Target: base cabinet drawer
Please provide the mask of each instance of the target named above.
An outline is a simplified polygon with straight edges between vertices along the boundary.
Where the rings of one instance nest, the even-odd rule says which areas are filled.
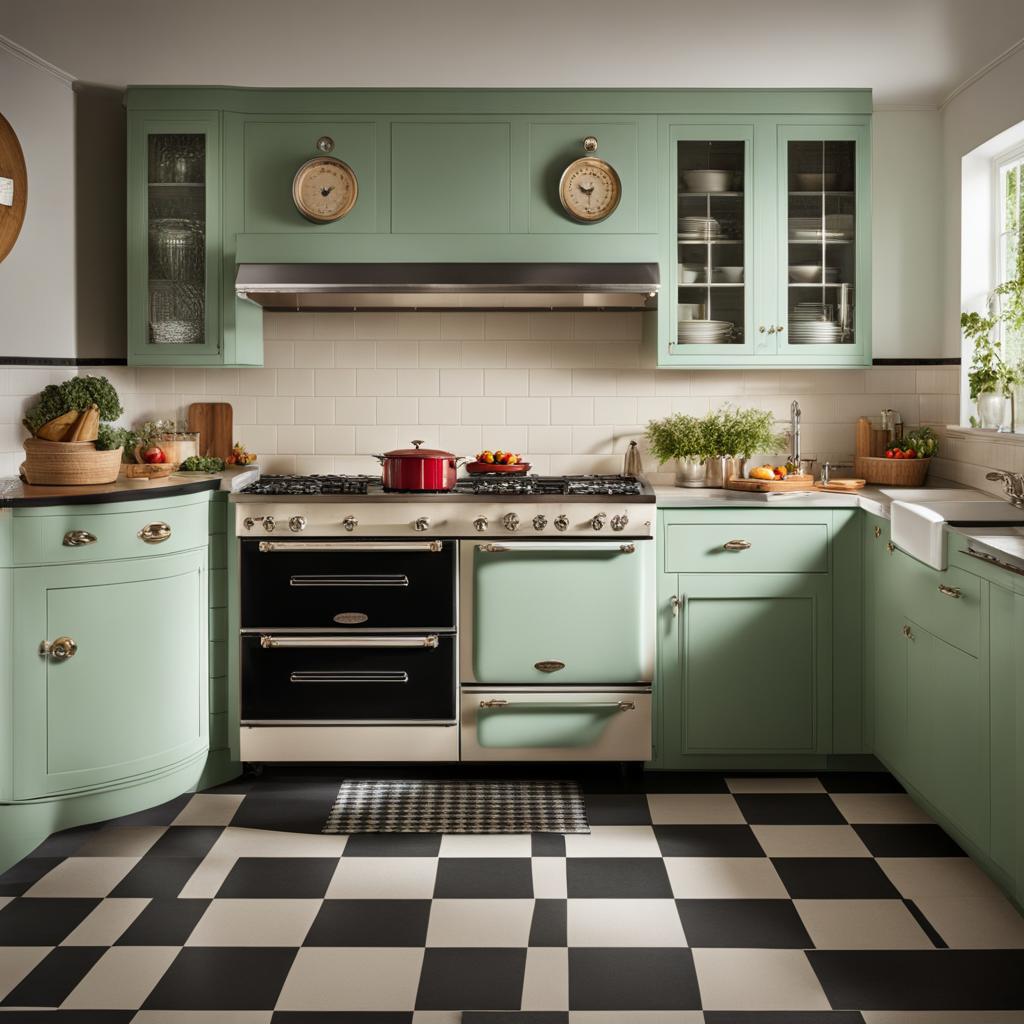
[[[573,691],[490,690],[464,688],[461,697],[461,753],[463,761],[645,761],[651,758],[651,693],[624,690],[579,692]]]

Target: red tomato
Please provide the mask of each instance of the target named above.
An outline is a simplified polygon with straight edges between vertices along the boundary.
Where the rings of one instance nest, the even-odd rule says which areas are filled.
[[[906,458],[912,459],[916,458],[916,454],[913,449],[909,449],[906,453]]]
[[[144,462],[148,464],[160,464],[166,462],[166,457],[164,451],[156,446],[149,446],[142,454]]]
[[[894,451],[891,449],[886,451],[885,456],[886,458],[890,459],[894,458]]]

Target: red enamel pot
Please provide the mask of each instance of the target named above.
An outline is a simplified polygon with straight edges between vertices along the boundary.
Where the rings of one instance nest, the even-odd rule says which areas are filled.
[[[412,440],[412,448],[391,451],[375,456],[381,463],[384,489],[389,491],[426,492],[439,492],[451,490],[455,484],[460,460],[453,453],[441,450],[421,448],[422,440]]]

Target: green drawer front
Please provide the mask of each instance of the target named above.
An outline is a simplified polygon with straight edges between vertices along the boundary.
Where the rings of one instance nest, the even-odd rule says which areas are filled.
[[[749,522],[733,523],[701,523],[669,524],[665,530],[665,571],[685,573],[828,573],[828,526],[824,523],[786,523],[766,524]]]
[[[143,508],[114,512],[96,512],[101,506],[86,506],[79,512],[73,507],[64,507],[52,515],[14,517],[14,565],[71,564],[172,553],[207,546],[209,540],[207,502],[203,501],[185,504]],[[76,532],[87,534],[96,540],[75,546],[65,545],[65,537]],[[162,523],[171,529],[165,539],[148,542],[139,536],[149,526],[151,534],[162,531]]]
[[[931,631],[946,642],[975,657],[980,654],[981,618],[981,579],[954,567],[939,573],[897,550],[894,556],[899,559],[897,584],[899,589],[901,614],[927,624]]]

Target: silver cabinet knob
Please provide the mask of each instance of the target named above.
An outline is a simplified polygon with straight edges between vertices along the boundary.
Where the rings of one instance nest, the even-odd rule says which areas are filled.
[[[307,522],[305,517],[300,515],[290,517],[289,522],[289,529],[293,532],[299,532],[305,529]]]
[[[485,532],[488,526],[488,518],[482,514],[473,519],[473,528],[478,532]]]
[[[538,531],[544,530],[548,524],[546,516],[539,514],[534,516],[532,522],[533,528]]]
[[[84,546],[96,543],[97,539],[95,535],[85,530],[71,530],[64,534],[62,545],[70,547]]]
[[[423,532],[430,528],[430,519],[426,516],[421,516],[414,521],[413,528],[418,532]]]
[[[770,325],[767,330],[768,335],[772,335],[776,333],[776,329],[774,325]]]
[[[146,543],[151,544],[161,543],[170,538],[172,531],[170,525],[164,522],[155,522],[145,525],[138,533],[138,537]]]
[[[593,530],[599,531],[603,529],[607,518],[607,513],[601,512],[593,516],[590,522],[590,524]]]
[[[766,329],[764,325],[760,325],[758,328],[758,332],[762,334],[766,333]]]
[[[512,512],[505,514],[502,519],[502,524],[507,531],[514,532],[520,527],[520,520],[518,515]]]
[[[620,532],[625,529],[629,521],[627,513],[621,513],[613,516],[611,520],[611,526],[614,531]]]
[[[914,640],[914,635],[910,626],[905,624],[901,630],[902,635],[911,640]]]
[[[568,528],[569,522],[567,515],[561,513],[554,521],[555,529],[561,532],[565,532]]]
[[[778,333],[783,333],[784,329],[784,325],[777,325],[775,329],[777,334]]]
[[[275,530],[276,524],[274,517],[270,516],[265,516],[263,519],[263,527],[266,532],[272,532]]]
[[[938,591],[945,596],[957,599],[962,598],[962,592],[960,588],[950,586],[943,584],[938,584]]]
[[[39,650],[41,656],[48,656],[54,660],[61,661],[74,657],[77,652],[77,644],[70,636],[61,636],[52,641],[42,641]]]
[[[358,524],[358,520],[352,514],[344,516],[341,526],[348,532],[352,532]]]

